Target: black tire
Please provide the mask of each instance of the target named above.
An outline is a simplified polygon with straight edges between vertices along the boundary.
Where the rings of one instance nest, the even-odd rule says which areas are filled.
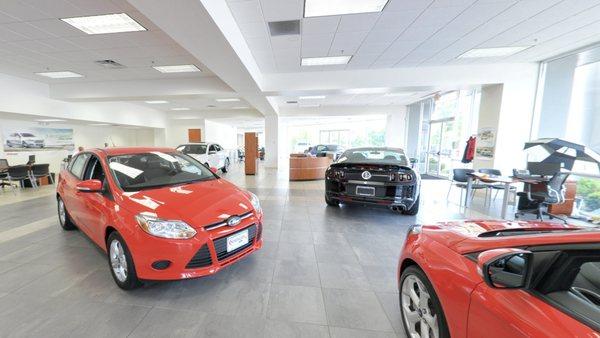
[[[230,163],[229,158],[226,158],[225,160],[224,167],[221,169],[223,173],[227,173],[228,171],[229,165]]]
[[[113,231],[108,237],[106,244],[107,250],[107,258],[109,266],[110,271],[113,278],[118,287],[124,290],[131,290],[139,287],[143,284],[141,282],[137,277],[137,275],[134,263],[130,252],[124,240],[121,236],[117,231]],[[118,241],[123,251],[127,265],[126,279],[120,280],[116,275],[111,263],[111,245],[114,241]]]
[[[405,320],[404,319],[404,310],[402,304],[402,285],[404,284],[404,280],[409,276],[415,276],[422,282],[430,296],[430,306],[435,313],[433,314],[438,316],[439,336],[441,338],[451,338],[445,316],[438,297],[431,283],[423,271],[417,265],[411,265],[402,272],[399,285],[400,285],[399,296],[399,303],[402,323],[406,335],[409,335],[409,329]]]
[[[336,199],[330,198],[326,195],[325,196],[325,201],[328,206],[337,207],[340,205],[340,201]]]
[[[416,201],[410,209],[404,211],[403,214],[408,215],[415,215],[417,214],[419,210],[420,200],[420,196],[419,196]]]
[[[58,197],[57,198],[57,209],[59,221],[60,226],[64,229],[63,230],[69,231],[77,229],[76,225],[74,224],[69,215],[65,205],[64,202],[60,196]],[[63,209],[64,213],[64,217],[61,217],[61,208]]]

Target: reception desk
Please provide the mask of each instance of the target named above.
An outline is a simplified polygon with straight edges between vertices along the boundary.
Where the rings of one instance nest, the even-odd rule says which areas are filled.
[[[311,180],[325,179],[325,171],[332,162],[332,159],[328,157],[310,157],[294,154],[290,154],[290,162],[289,177],[290,181]]]

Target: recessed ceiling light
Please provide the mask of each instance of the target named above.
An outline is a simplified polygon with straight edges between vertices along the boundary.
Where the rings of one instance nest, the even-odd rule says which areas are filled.
[[[289,100],[285,102],[288,104],[296,104],[299,102],[295,100]]]
[[[326,0],[328,1],[320,0],[305,0],[304,13],[304,17],[312,17],[338,15],[364,13],[381,12],[389,0]]]
[[[317,108],[321,106],[318,104],[309,104],[307,105],[299,105],[300,108]]]
[[[216,99],[217,102],[238,102],[241,100],[237,98],[223,98],[221,99]]]
[[[177,111],[189,111],[190,109],[191,108],[183,107],[176,107],[178,108],[173,108],[170,110]]]
[[[351,56],[332,56],[330,57],[314,57],[302,58],[301,63],[302,66],[314,66],[335,65],[340,65],[347,64],[351,58]]]
[[[496,57],[509,56],[515,54],[531,47],[532,46],[516,46],[514,47],[505,47],[483,48],[478,48],[472,49],[459,56],[459,58],[475,58]]]
[[[42,76],[56,79],[67,78],[79,78],[84,76],[82,75],[74,72],[68,71],[57,71],[55,72],[39,72],[34,74]]]
[[[65,122],[65,120],[59,119],[54,119],[48,118],[50,119],[37,119],[34,121],[43,122]]]
[[[124,12],[119,14],[112,14],[91,16],[67,18],[60,19],[63,21],[88,34],[101,34],[140,31],[145,31],[146,29],[126,14]]]
[[[345,90],[345,93],[350,94],[382,94],[384,93],[389,89],[385,88],[380,88],[374,87],[376,88],[354,88]]]
[[[302,100],[313,100],[320,99],[324,99],[327,97],[324,95],[313,95],[311,96],[300,96],[299,99]]]
[[[247,109],[250,107],[244,106],[235,106],[237,107],[232,107],[232,109]]]
[[[162,100],[152,100],[148,101],[145,101],[145,103],[150,104],[164,104],[168,103],[168,101]]]
[[[153,66],[153,68],[162,73],[176,73],[195,72],[199,72],[201,71],[197,66],[190,64],[186,65],[181,65],[159,66]]]

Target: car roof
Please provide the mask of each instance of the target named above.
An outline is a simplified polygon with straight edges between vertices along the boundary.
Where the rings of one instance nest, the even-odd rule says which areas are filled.
[[[155,152],[168,152],[166,153],[176,152],[175,148],[161,147],[110,147],[108,148],[96,148],[87,150],[96,153],[103,153],[109,156],[123,155],[132,154],[144,153]]]
[[[404,149],[400,148],[386,147],[357,147],[359,148],[354,148],[346,149],[346,151],[364,151],[368,150],[387,151],[391,151],[404,152]]]

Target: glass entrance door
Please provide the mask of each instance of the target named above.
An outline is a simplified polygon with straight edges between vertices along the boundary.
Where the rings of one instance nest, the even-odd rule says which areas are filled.
[[[429,131],[430,129],[427,156],[427,160],[426,173],[430,175],[441,177],[450,177],[451,157],[453,147],[454,129],[454,118],[435,121],[431,121]]]

